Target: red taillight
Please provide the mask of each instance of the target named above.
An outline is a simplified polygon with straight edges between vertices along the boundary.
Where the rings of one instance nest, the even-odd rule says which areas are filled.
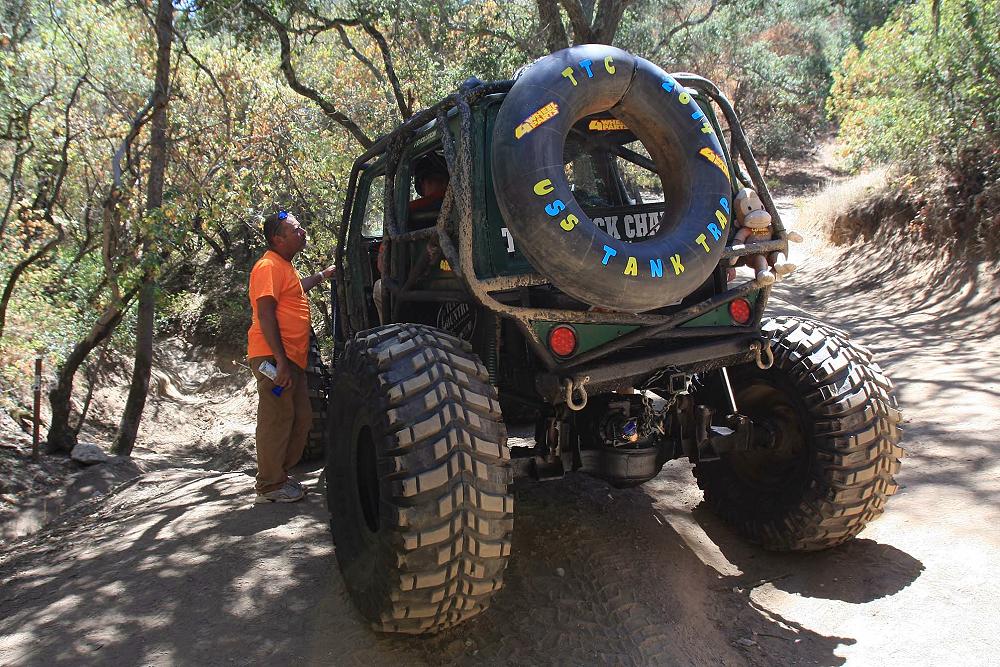
[[[577,337],[575,331],[572,327],[564,325],[558,325],[551,330],[548,337],[548,344],[550,349],[555,355],[563,357],[569,356],[575,351],[577,344]]]
[[[742,298],[738,298],[729,303],[729,311],[731,318],[736,324],[745,325],[749,323],[751,318],[751,307],[748,301]]]

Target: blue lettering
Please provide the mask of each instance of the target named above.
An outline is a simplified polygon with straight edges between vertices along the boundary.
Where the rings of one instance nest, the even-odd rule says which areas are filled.
[[[707,227],[710,232],[713,236],[715,240],[720,240],[722,233],[718,226],[714,223],[710,223]]]
[[[655,278],[662,278],[663,274],[663,270],[662,259],[650,260],[650,266],[651,276]]]
[[[586,59],[579,62],[580,67],[582,67],[586,72],[589,78],[593,78],[593,73],[591,69],[592,60]]]
[[[667,92],[670,93],[674,90],[676,83],[671,77],[661,83],[661,87]]]
[[[549,216],[556,217],[561,211],[565,210],[566,206],[561,200],[557,199],[545,207],[545,210]]]
[[[720,204],[727,214],[731,213],[728,200],[724,197],[720,199]]]
[[[605,252],[605,255],[601,263],[606,266],[608,263],[610,258],[617,255],[617,251],[613,248],[606,245],[604,245],[603,248]]]

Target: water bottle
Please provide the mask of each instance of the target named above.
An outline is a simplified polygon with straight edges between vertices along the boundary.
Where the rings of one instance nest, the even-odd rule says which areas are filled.
[[[259,371],[274,382],[277,376],[277,369],[275,365],[269,361],[263,360],[259,366]],[[271,391],[275,396],[280,397],[284,388],[280,386],[274,386]]]

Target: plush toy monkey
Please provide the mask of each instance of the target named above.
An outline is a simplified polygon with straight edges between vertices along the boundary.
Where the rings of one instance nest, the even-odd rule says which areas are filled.
[[[734,200],[738,228],[733,243],[751,245],[758,242],[772,240],[771,216],[765,209],[757,193],[749,188],[742,188]],[[762,285],[769,285],[796,269],[796,265],[788,261],[784,253],[776,250],[765,257],[760,255],[751,255],[744,258],[745,263],[754,269],[758,282]],[[793,231],[787,235],[791,241],[800,241],[802,237]],[[731,273],[736,273],[731,269]]]

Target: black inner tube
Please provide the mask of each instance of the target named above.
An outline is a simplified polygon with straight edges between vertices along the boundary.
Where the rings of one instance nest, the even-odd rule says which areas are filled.
[[[566,293],[593,305],[629,312],[648,310],[678,301],[702,284],[718,263],[729,233],[732,187],[719,140],[689,92],[653,64],[610,46],[586,45],[563,50],[539,60],[520,77],[504,100],[494,130],[492,155],[495,193],[507,224],[524,255],[544,275]],[[661,180],[667,205],[658,234],[644,241],[629,243],[613,238],[593,223],[572,195],[564,170],[563,152],[567,135],[579,118],[604,111],[623,121],[649,151]]]

